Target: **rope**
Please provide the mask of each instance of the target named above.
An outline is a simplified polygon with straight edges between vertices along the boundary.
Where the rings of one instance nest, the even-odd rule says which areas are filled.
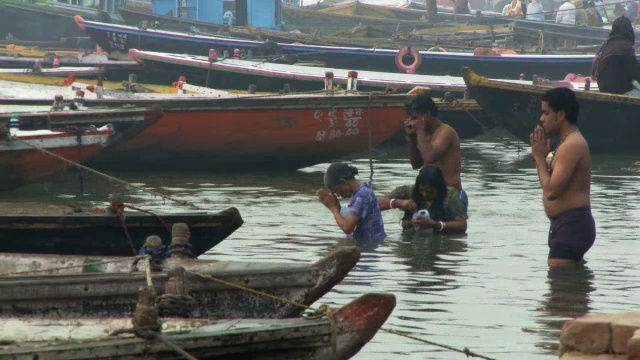
[[[197,359],[159,333],[157,331],[161,330],[160,323],[152,326],[142,327],[133,318],[132,322],[133,324],[133,328],[118,329],[110,333],[109,336],[115,336],[127,333],[131,333],[146,340],[158,340],[162,342],[173,350],[177,353],[181,355],[186,359],[191,360],[197,360]]]
[[[108,175],[61,156],[35,145],[29,143],[16,137],[12,137],[12,139],[32,148],[33,148],[53,157],[82,169],[86,170],[99,176],[101,176],[111,181],[116,182],[128,187],[147,192],[151,194],[167,200],[173,201],[179,204],[198,208],[195,204],[185,201],[177,199],[154,190],[146,189],[140,186],[134,185],[118,178]]]
[[[198,272],[187,271],[188,273],[226,285],[235,288],[251,293],[262,296],[310,310],[314,311],[317,314],[322,314],[325,310],[329,315],[330,309],[327,305],[323,305],[316,309],[306,305],[287,299],[246,287],[220,279],[210,275],[197,273]],[[467,348],[461,349],[456,348],[446,345],[408,335],[393,329],[381,327],[380,330],[396,335],[404,337],[438,347],[463,354],[487,360],[495,360],[495,359],[474,352]],[[327,317],[332,327],[332,343],[333,341],[334,334],[333,332],[335,327],[336,329],[335,337],[337,337],[337,328],[330,322],[334,321],[327,316]],[[306,315],[307,318],[314,319],[317,315]],[[331,345],[334,346],[335,342]]]
[[[116,259],[112,260],[108,260],[92,262],[88,264],[74,265],[55,268],[39,270],[23,271],[19,272],[5,273],[0,273],[0,277],[5,277],[15,275],[27,274],[48,272],[68,269],[75,268],[84,267],[88,265],[94,266],[95,265],[99,265],[111,263],[122,262],[128,262],[132,260],[139,260],[144,258],[148,258],[148,255],[140,255],[140,256],[121,258]]]
[[[124,204],[124,207],[128,208],[144,213],[151,215],[157,218],[167,230],[171,235],[171,228],[160,216],[155,213],[151,211],[145,210],[128,204]]]
[[[190,317],[193,311],[193,307],[195,306],[195,300],[191,296],[172,294],[163,294],[157,298],[156,303],[160,316],[165,317],[181,317],[186,318]]]
[[[424,343],[456,352],[464,354],[468,357],[475,357],[487,360],[495,360],[495,359],[476,353],[472,351],[468,348],[460,349],[456,348],[446,345],[423,339],[402,333],[394,329],[380,328],[382,331],[404,337],[418,341]]]

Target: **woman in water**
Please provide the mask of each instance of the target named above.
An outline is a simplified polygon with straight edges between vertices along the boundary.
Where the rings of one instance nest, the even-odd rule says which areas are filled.
[[[337,224],[341,230],[360,245],[372,241],[381,241],[386,237],[383,221],[377,199],[369,183],[360,181],[354,178],[359,173],[356,168],[344,163],[331,163],[324,176],[324,182],[326,189],[321,189],[317,191],[318,200],[331,211]],[[343,217],[338,196],[351,199]]]
[[[417,177],[414,185],[401,186],[393,190],[390,194],[383,196],[379,199],[380,210],[399,209],[404,211],[402,222],[403,229],[417,228],[426,229],[431,229],[435,232],[444,233],[465,233],[467,228],[467,214],[461,201],[456,191],[448,191],[442,172],[437,165],[429,164],[422,167]]]

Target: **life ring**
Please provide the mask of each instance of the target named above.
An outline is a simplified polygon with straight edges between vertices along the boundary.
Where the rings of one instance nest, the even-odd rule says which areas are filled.
[[[441,47],[432,47],[427,50],[428,51],[432,51],[443,52],[447,52],[446,49],[445,49]]]
[[[395,58],[395,62],[399,70],[403,72],[414,71],[418,69],[421,64],[422,59],[420,54],[415,48],[409,47],[404,47],[398,51]],[[403,57],[409,54],[413,55],[414,61],[411,65],[405,65],[403,62]]]

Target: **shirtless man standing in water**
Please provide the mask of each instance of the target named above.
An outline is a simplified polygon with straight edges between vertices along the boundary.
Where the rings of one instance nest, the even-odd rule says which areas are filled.
[[[543,192],[543,203],[546,214],[551,222],[548,240],[549,247],[548,266],[575,264],[582,261],[584,255],[594,243],[596,234],[595,224],[590,207],[590,191],[591,159],[588,145],[577,126],[579,107],[575,94],[568,88],[556,88],[546,92],[542,98],[540,122],[542,126],[537,126],[530,136],[531,150]],[[546,159],[550,151],[550,144],[545,134],[557,134],[560,138],[560,142],[552,154],[549,170]]]
[[[438,114],[437,106],[431,98],[424,94],[419,94],[406,103],[406,111],[408,118],[405,123],[409,148],[409,157],[413,169],[419,169],[426,164],[435,164],[441,169],[449,191],[456,191],[467,210],[468,204],[468,197],[461,184],[461,157],[460,142],[457,132],[450,126],[442,122],[437,118]]]

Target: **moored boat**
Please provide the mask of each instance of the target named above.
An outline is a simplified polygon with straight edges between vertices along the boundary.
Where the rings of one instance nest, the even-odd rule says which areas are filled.
[[[574,90],[580,105],[580,111],[578,123],[581,132],[587,141],[592,152],[637,152],[640,148],[634,136],[640,131],[640,126],[637,120],[640,112],[640,97],[608,94],[595,91]],[[484,110],[494,117],[498,125],[502,126],[523,142],[529,143],[529,135],[538,124],[541,113],[541,96],[553,86],[549,85],[528,85],[488,79],[480,76],[470,69],[466,67],[463,71],[463,76],[469,88],[471,97],[477,100]],[[603,126],[602,120],[607,118],[607,126]]]
[[[0,74],[16,74],[35,75],[50,76],[67,77],[71,75],[82,77],[83,76],[96,77],[105,73],[105,69],[100,67],[58,67],[56,68],[51,68],[35,69],[31,68],[27,69],[14,69],[0,68]]]
[[[43,149],[54,154],[79,163],[85,162],[93,158],[108,145],[110,137],[115,133],[112,126],[107,125],[100,128],[90,128],[73,131],[27,130],[18,130],[10,135],[6,127],[0,141],[0,186],[0,190],[10,190],[31,183],[36,182],[53,175],[69,169],[69,164],[39,150]]]
[[[146,339],[134,337],[130,332],[123,334],[122,328],[131,329],[131,318],[99,319],[74,319],[56,320],[15,318],[0,320],[1,328],[5,330],[1,336],[4,341],[0,349],[0,359],[27,359],[40,358],[69,360],[94,358],[128,359],[142,357],[172,358],[185,356],[174,352],[176,347],[193,357],[200,359],[227,358],[276,359],[348,359],[357,353],[376,333],[384,323],[395,306],[395,297],[390,294],[365,294],[324,318],[312,319],[215,320],[207,319],[162,319],[160,326],[165,341],[159,341],[156,336],[150,336]]]
[[[285,318],[298,316],[304,309],[292,303],[309,306],[329,291],[342,280],[359,260],[361,254],[356,246],[340,247],[314,263],[269,263],[194,259],[168,258],[161,263],[161,271],[151,271],[151,281],[157,295],[173,295],[171,286],[176,283],[188,289],[188,294],[192,299],[188,310],[189,316],[212,318]],[[144,271],[130,272],[132,259],[97,256],[76,256],[0,253],[0,316],[45,316],[50,318],[127,316],[135,311],[137,290],[147,285],[147,277]],[[265,297],[227,285],[229,283],[289,300],[287,302]],[[136,265],[141,270],[145,269],[142,260]],[[185,272],[172,270],[179,266]]]
[[[159,103],[163,112],[162,118],[125,143],[112,149],[95,160],[96,165],[126,168],[130,167],[156,169],[169,163],[178,168],[241,168],[247,164],[264,167],[298,168],[341,157],[376,146],[390,138],[403,125],[405,95],[370,94],[326,95],[301,94],[297,95],[269,95],[245,97],[207,97],[151,99],[140,98],[85,100],[85,106],[148,106]],[[46,99],[12,99],[0,103],[26,105],[44,105],[51,102]]]
[[[23,203],[19,204],[7,204],[0,209],[0,251],[17,253],[71,254],[106,256],[120,256],[133,255],[133,251],[141,248],[148,236],[157,235],[164,239],[169,239],[171,233],[166,224],[185,223],[190,227],[192,251],[195,256],[201,255],[225,239],[242,225],[243,221],[238,210],[232,207],[219,212],[202,211],[182,213],[159,213],[155,216],[143,213],[126,211],[123,219],[114,213],[109,212],[53,207],[44,207],[38,204]]]
[[[220,53],[227,49],[232,54],[234,49],[252,50],[255,56],[267,59],[284,54],[291,54],[296,56],[298,60],[310,61],[315,60],[321,61],[334,68],[352,69],[355,63],[362,70],[385,71],[398,71],[397,56],[402,60],[404,72],[412,66],[417,73],[428,73],[432,75],[458,75],[462,66],[471,66],[487,76],[500,78],[517,79],[523,74],[527,77],[535,75],[551,78],[560,78],[570,72],[586,74],[590,72],[594,55],[573,55],[511,54],[482,49],[472,53],[429,51],[415,51],[416,56],[404,55],[403,49],[386,49],[295,44],[280,44],[257,41],[199,35],[151,29],[143,30],[136,27],[93,22],[76,17],[76,23],[107,51],[127,51],[133,48],[140,50],[175,53],[208,54],[210,49],[215,49]],[[414,65],[406,65],[411,57]],[[426,65],[417,67],[420,62]]]

